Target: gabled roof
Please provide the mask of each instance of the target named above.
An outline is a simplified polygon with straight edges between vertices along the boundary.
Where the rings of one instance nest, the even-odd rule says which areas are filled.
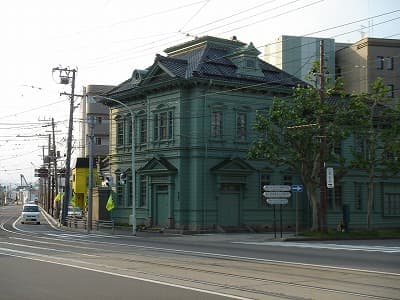
[[[177,168],[171,164],[168,160],[162,157],[158,158],[154,157],[142,167],[138,170],[138,173],[141,174],[151,173],[152,174],[156,173],[157,174],[162,174],[166,173],[168,174],[172,174],[177,172]]]
[[[211,172],[218,174],[243,174],[250,174],[252,173],[256,170],[241,158],[230,158],[224,160],[210,169]]]
[[[143,80],[139,83],[133,84],[129,79],[109,93],[114,94],[130,89],[141,88],[155,84],[161,84],[167,80],[177,79],[180,80],[203,79],[215,79],[237,83],[264,83],[267,85],[278,85],[288,87],[293,87],[300,84],[305,85],[303,81],[263,61],[256,56],[260,53],[251,43],[247,45],[234,39],[235,41],[206,36],[166,49],[165,52],[169,56],[156,55],[153,65],[148,68],[147,74],[143,76]],[[248,58],[254,58],[255,68],[259,69],[258,75],[249,75],[249,73],[241,72],[241,68],[237,64],[239,57]]]

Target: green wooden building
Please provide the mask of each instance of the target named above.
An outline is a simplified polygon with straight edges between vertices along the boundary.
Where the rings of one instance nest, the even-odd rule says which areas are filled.
[[[247,161],[246,157],[255,133],[252,129],[257,111],[266,111],[274,97],[290,97],[295,86],[305,83],[294,77],[259,59],[260,52],[251,44],[245,44],[234,38],[230,40],[206,36],[164,50],[166,56],[156,55],[154,63],[146,70],[134,70],[130,78],[105,95],[128,105],[134,113],[134,131],[132,139],[130,112],[125,108],[112,100],[106,103],[111,108],[110,121],[110,153],[109,168],[114,177],[114,188],[118,196],[113,214],[117,222],[129,223],[132,212],[132,198],[135,203],[137,223],[150,227],[184,230],[224,230],[230,228],[250,228],[273,229],[273,209],[262,195],[262,186],[268,184],[290,185],[301,184],[298,176],[290,168],[275,168],[266,161]],[[342,218],[343,205],[347,203],[351,213],[351,223],[356,227],[362,227],[366,222],[366,178],[355,173],[350,175],[329,194],[329,225],[334,228]],[[400,204],[399,178],[389,178],[377,184],[376,193],[379,200],[374,209],[374,222],[383,227],[399,226]],[[300,228],[310,227],[311,213],[305,192],[293,194],[282,210],[284,230],[294,229],[296,221],[296,200]],[[128,173],[127,184],[120,184],[118,177],[121,172]],[[131,170],[131,153],[133,147],[135,151],[135,171]],[[132,174],[135,174],[136,194],[132,197]]]

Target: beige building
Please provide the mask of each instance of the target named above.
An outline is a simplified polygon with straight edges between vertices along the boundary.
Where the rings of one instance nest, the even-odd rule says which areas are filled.
[[[395,98],[400,97],[400,40],[392,39],[371,38],[367,37],[349,46],[336,51],[336,75],[342,77],[344,81],[346,91],[350,93],[355,92],[371,92],[371,85],[378,77],[382,77],[389,90],[388,96]]]

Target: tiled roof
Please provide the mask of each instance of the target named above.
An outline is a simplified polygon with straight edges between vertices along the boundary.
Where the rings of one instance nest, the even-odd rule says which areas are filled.
[[[178,46],[165,50],[173,49],[170,56],[157,55],[153,65],[150,67],[147,76],[154,76],[151,80],[146,80],[146,75],[144,78],[145,82],[139,85],[144,85],[156,82],[161,82],[165,79],[161,77],[155,78],[153,71],[160,67],[165,68],[174,77],[183,79],[202,78],[217,79],[235,82],[256,82],[274,85],[295,86],[299,84],[306,85],[303,81],[257,58],[258,65],[261,69],[260,76],[252,76],[240,73],[238,67],[232,61],[230,56],[239,48],[246,49],[241,42],[233,43],[230,40],[225,46],[223,42],[228,40],[209,37],[210,43],[207,42],[207,37],[201,39],[197,45],[193,46],[194,41],[188,42],[186,46],[191,46],[186,50],[184,43],[180,51]],[[128,79],[111,92],[114,93],[136,87]]]
[[[158,55],[156,60],[166,67],[171,73],[175,74],[175,76],[182,78],[186,78],[186,72],[188,64],[187,60],[182,59],[170,58],[159,55]]]

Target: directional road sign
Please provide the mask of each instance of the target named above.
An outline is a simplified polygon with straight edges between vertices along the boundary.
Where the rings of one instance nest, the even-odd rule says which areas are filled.
[[[264,191],[269,192],[290,192],[291,190],[291,186],[289,185],[264,185],[263,188]]]
[[[287,198],[291,197],[291,193],[289,192],[264,192],[263,195],[264,197],[269,198]]]
[[[293,193],[294,192],[302,192],[303,190],[303,185],[292,185],[291,189]]]
[[[267,203],[273,205],[283,204],[287,204],[288,203],[288,199],[267,199]]]

